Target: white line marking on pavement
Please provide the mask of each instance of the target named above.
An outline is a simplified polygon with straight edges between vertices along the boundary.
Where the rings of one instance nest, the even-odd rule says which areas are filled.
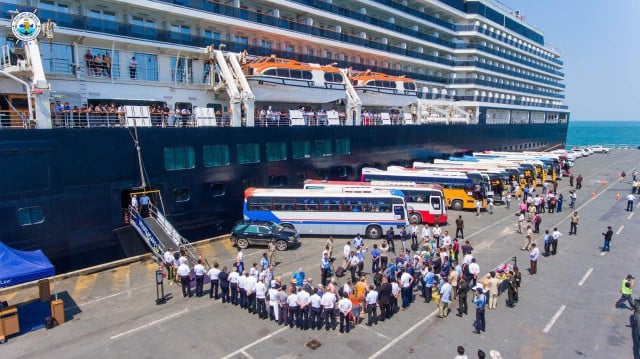
[[[634,212],[632,212],[628,215],[627,219],[629,219],[633,216]]]
[[[600,254],[600,256],[604,256],[606,252],[602,251]]]
[[[64,311],[67,311],[76,309],[81,307],[99,302],[103,300],[112,298],[125,293],[135,290],[141,289],[149,286],[152,284],[146,284],[144,285],[132,288],[103,297],[97,298],[77,305],[73,305],[64,309]]]
[[[543,330],[543,333],[548,333],[551,328],[558,319],[567,306],[563,305],[560,308],[554,315],[550,320],[546,326]]]
[[[582,286],[591,274],[593,272],[593,268],[589,268],[588,270],[582,278],[578,284],[578,286]],[[604,253],[603,251],[602,254]]]
[[[123,336],[142,330],[149,327],[166,321],[172,318],[183,314],[189,311],[188,307],[187,309],[172,314],[166,317],[164,317],[146,324],[141,326],[113,336],[109,338],[112,339],[116,339]]]
[[[616,233],[616,235],[619,235],[623,229],[624,227],[624,225],[622,225],[618,230]]]
[[[244,351],[264,341],[269,339],[285,330],[289,329],[288,327],[284,327],[262,338],[251,343],[240,349],[236,350],[236,351],[225,356],[221,359],[227,359],[232,357],[239,353],[246,352]]]
[[[389,349],[393,347],[401,340],[406,336],[422,325],[428,320],[434,317],[438,312],[438,310],[435,310],[427,316],[415,324],[400,335],[391,341],[386,345],[371,356],[370,355],[370,359],[373,359],[381,356],[385,352]]]
[[[360,324],[362,325],[358,325],[358,328],[363,329],[371,333],[379,336],[387,340],[391,340],[391,338],[370,328],[364,324]]]
[[[247,358],[250,359],[254,359],[253,357],[243,350],[244,351],[239,352],[242,354]]]

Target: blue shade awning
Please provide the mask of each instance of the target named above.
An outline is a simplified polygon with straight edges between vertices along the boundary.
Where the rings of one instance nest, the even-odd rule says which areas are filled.
[[[13,249],[0,242],[0,288],[7,287],[48,277],[55,275],[55,269],[44,253],[40,250],[32,251],[22,251]]]

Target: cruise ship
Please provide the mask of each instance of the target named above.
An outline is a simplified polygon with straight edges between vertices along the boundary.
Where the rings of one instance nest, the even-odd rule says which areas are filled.
[[[0,242],[19,250],[43,249],[60,273],[142,253],[149,250],[129,208],[132,193],[152,193],[152,202],[179,238],[195,241],[228,232],[241,213],[245,187],[301,187],[306,179],[357,180],[362,167],[386,168],[478,150],[542,150],[564,147],[569,117],[560,51],[546,43],[542,31],[525,21],[523,13],[490,0],[220,0],[12,0],[0,1],[0,93]]]

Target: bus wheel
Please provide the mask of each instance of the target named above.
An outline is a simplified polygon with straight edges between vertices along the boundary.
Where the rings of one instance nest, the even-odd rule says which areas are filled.
[[[238,238],[236,242],[236,244],[240,249],[244,249],[248,248],[249,244],[248,240],[245,238]]]
[[[380,239],[382,236],[382,228],[376,225],[373,225],[366,228],[366,237],[370,239]]]
[[[463,209],[463,202],[460,200],[455,200],[451,202],[451,205],[452,209],[459,211]]]
[[[422,222],[422,218],[420,214],[415,212],[414,212],[409,215],[409,217],[410,223],[415,224],[421,224]]]

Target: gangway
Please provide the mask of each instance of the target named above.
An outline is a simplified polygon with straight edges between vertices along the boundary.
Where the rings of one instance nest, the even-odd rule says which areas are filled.
[[[149,208],[149,213],[147,217],[143,217],[137,209],[129,205],[129,213],[130,223],[142,238],[155,256],[161,261],[163,261],[163,254],[170,248],[182,252],[189,261],[190,266],[196,265],[198,258],[198,253],[190,242],[179,234],[162,213],[162,211],[150,203]]]

